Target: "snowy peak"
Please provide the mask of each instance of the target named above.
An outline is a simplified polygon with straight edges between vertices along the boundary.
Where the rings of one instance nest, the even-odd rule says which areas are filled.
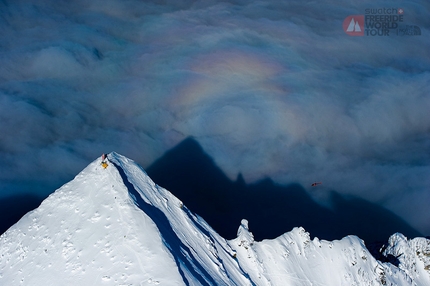
[[[1,249],[2,257],[0,265],[3,280],[0,285],[57,285],[61,281],[68,285],[90,285],[105,282],[114,285],[132,283],[139,281],[163,281],[161,277],[172,285],[182,280],[173,259],[160,238],[156,225],[137,208],[131,200],[118,172],[111,164],[105,170],[101,165],[101,160],[97,159],[72,180],[47,198],[39,208],[29,213],[1,237]],[[162,267],[153,267],[149,272],[143,265],[160,265],[173,270],[166,274]]]
[[[416,238],[409,240],[403,235],[399,233],[396,233],[389,238],[387,246],[383,248],[383,255],[391,258],[394,264],[404,271],[410,278],[414,280],[427,277],[427,285],[430,285],[430,280],[428,276],[430,272],[430,240],[423,238]]]
[[[244,218],[241,222],[241,224],[238,230],[237,239],[238,240],[245,243],[246,241],[247,245],[252,245],[254,241],[254,237],[253,235],[249,230],[248,225],[248,221],[245,219]]]
[[[142,168],[133,161],[116,153],[109,153],[107,157],[95,160],[72,180],[53,193],[35,210],[29,213],[0,237],[0,285],[128,285],[359,285],[430,285],[429,274],[430,241],[424,238],[408,239],[400,234],[393,235],[381,252],[386,257],[395,257],[391,262],[380,262],[370,254],[362,240],[355,236],[349,236],[337,241],[311,240],[308,232],[299,226],[273,240],[255,241],[246,219],[242,220],[235,239],[227,241],[218,234],[200,217],[192,212],[177,198],[168,191],[154,183]]]

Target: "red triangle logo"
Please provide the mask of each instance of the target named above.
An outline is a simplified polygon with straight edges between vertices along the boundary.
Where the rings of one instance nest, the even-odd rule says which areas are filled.
[[[343,29],[345,33],[351,36],[364,36],[364,15],[351,15],[347,17],[346,17],[343,22]]]

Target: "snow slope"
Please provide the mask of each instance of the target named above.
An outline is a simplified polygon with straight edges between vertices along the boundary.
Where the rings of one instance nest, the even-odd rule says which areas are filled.
[[[0,285],[212,285],[430,285],[430,240],[423,238],[409,240],[400,234],[393,235],[386,246],[380,251],[387,257],[396,257],[396,263],[381,262],[372,257],[361,239],[355,236],[349,236],[337,241],[310,240],[310,235],[302,228],[296,228],[273,240],[254,241],[246,220],[241,221],[236,239],[228,241],[221,237],[200,217],[194,214],[177,198],[151,180],[142,168],[131,160],[116,153],[110,153],[108,166],[105,170],[101,165],[101,159],[95,160],[71,181],[63,186],[50,196],[35,210],[29,213],[0,237]]]

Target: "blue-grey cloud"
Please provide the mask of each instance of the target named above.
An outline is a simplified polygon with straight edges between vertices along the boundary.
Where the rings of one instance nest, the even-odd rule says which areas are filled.
[[[194,136],[227,174],[233,179],[240,171],[248,182],[269,177],[280,183],[298,182],[306,187],[316,179],[324,182],[320,193],[313,194],[317,200],[322,200],[326,189],[361,197],[389,208],[422,232],[430,233],[428,206],[430,180],[430,116],[430,60],[429,51],[430,5],[425,1],[389,3],[405,10],[405,23],[421,27],[422,36],[350,37],[342,29],[342,21],[349,15],[363,14],[365,8],[384,7],[367,0],[358,4],[335,1],[320,3],[297,1],[162,1],[111,1],[3,1],[0,5],[0,129],[2,136],[0,143],[0,185],[2,196],[34,190],[46,194],[73,176],[91,160],[101,153],[113,150],[133,158],[145,167],[186,137]]]

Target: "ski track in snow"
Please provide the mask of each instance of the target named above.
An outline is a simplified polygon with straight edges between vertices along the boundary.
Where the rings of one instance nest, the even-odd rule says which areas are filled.
[[[238,238],[228,241],[221,237],[200,217],[192,212],[177,198],[151,180],[142,168],[129,159],[111,152],[107,169],[102,168],[100,158],[94,161],[71,181],[52,194],[35,210],[27,214],[0,237],[0,285],[196,285],[349,285],[430,285],[430,240],[423,238],[408,239],[400,234],[394,234],[383,249],[383,256],[397,258],[397,265],[376,260],[367,249],[363,241],[355,236],[348,236],[340,240],[326,241],[315,238],[310,241],[310,235],[300,226],[273,240],[255,241],[245,219],[239,227]]]

